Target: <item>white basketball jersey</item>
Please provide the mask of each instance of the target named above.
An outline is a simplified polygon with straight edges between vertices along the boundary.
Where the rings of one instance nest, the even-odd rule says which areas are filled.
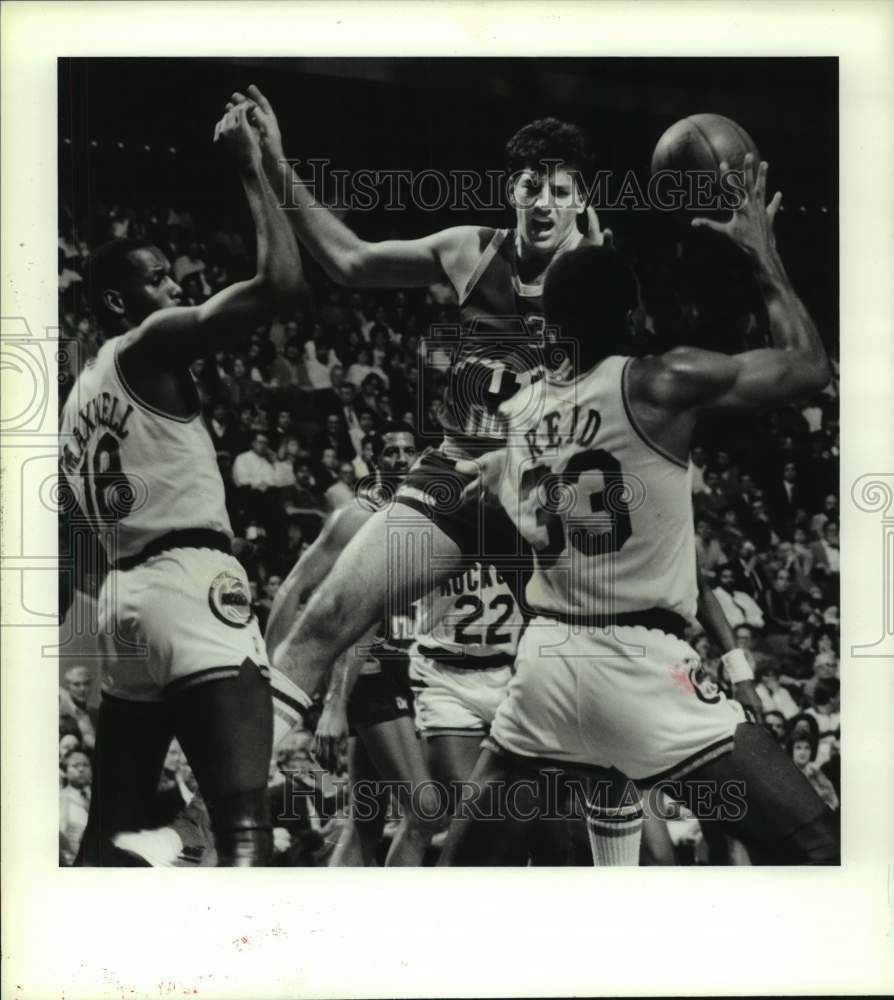
[[[117,353],[123,337],[104,343],[95,359],[88,362],[75,384],[63,408],[60,435],[60,467],[73,491],[80,509],[98,535],[111,562],[139,554],[152,539],[176,530],[206,528],[232,535],[215,449],[199,414],[185,419],[163,414],[137,398],[125,382],[117,362]]]
[[[500,486],[501,502],[535,552],[535,570],[526,590],[529,607],[563,615],[606,616],[658,608],[673,611],[692,621],[697,603],[691,476],[688,466],[662,451],[638,428],[626,397],[626,376],[631,359],[617,356],[606,359],[594,369],[567,383],[544,379],[526,388],[502,406],[510,425],[506,471]]]
[[[415,636],[420,652],[434,658],[456,658],[459,665],[463,658],[490,658],[501,653],[514,657],[524,624],[521,612],[507,583],[493,566],[477,563],[439,585],[415,604],[416,621]]]

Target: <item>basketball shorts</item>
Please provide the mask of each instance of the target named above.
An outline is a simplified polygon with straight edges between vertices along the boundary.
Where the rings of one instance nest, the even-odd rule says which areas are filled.
[[[265,677],[269,674],[265,646],[252,608],[248,581],[242,565],[232,556],[216,550],[201,548],[168,549],[131,569],[110,571],[99,595],[100,643],[103,655],[103,691],[112,696],[135,701],[161,702],[165,695],[199,683],[237,675],[243,662],[249,659]]]
[[[371,726],[396,720],[400,717],[413,717],[413,694],[405,679],[405,671],[384,666],[376,672],[359,674],[349,698],[347,706],[347,717],[350,729],[350,735],[355,736],[357,726]]]
[[[480,669],[454,666],[425,657],[414,646],[411,651],[409,676],[414,695],[416,727],[424,738],[451,735],[484,737],[489,730],[498,707],[505,696],[513,670],[511,663]]]
[[[473,479],[456,472],[456,462],[433,448],[422,455],[396,490],[395,501],[412,509],[426,517],[453,541],[468,560],[491,563],[499,569],[520,606],[524,608],[524,588],[532,566],[531,551],[502,507],[492,497],[473,495],[464,498],[463,491]]]
[[[516,671],[496,714],[485,747],[551,763],[614,768],[645,786],[659,780],[677,778],[732,749],[735,729],[746,718],[739,703],[728,700],[702,671],[698,654],[684,641],[659,630],[636,625],[588,630],[539,616],[531,622],[521,639],[516,659]]]

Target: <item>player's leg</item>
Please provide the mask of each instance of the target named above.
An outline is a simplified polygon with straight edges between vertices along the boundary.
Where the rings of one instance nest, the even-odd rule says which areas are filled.
[[[406,714],[389,721],[371,725],[358,725],[358,732],[381,779],[399,783],[396,789],[401,811],[401,821],[386,859],[386,866],[420,866],[432,837],[442,825],[448,807],[432,780],[412,718]]]
[[[656,815],[649,815],[644,817],[642,829],[642,840],[640,854],[640,866],[676,866],[676,860],[673,844],[668,830],[666,821]]]
[[[155,797],[165,756],[173,736],[171,720],[164,704],[160,702],[132,701],[104,694],[100,705],[94,754],[92,790],[88,819],[77,863],[90,866],[132,865],[131,857],[113,846],[112,840],[116,833],[141,830],[147,823],[147,806]]]
[[[805,778],[762,726],[742,722],[735,731],[734,746],[730,752],[695,769],[683,779],[684,795],[705,788],[714,788],[736,796],[733,803],[720,801],[719,805],[727,807],[717,819],[733,836],[744,843],[756,864],[793,864],[832,865],[840,863],[840,848],[834,817]]]
[[[238,668],[226,668],[226,676],[211,680],[186,680],[169,686],[166,693],[176,735],[189,761],[210,814],[220,866],[243,866],[268,864],[272,855],[272,831],[267,782],[273,743],[273,708],[269,682],[256,663],[247,657]]]
[[[344,549],[332,569],[274,653],[274,663],[298,688],[312,696],[318,692],[335,658],[379,622],[396,614],[406,614],[411,604],[453,574],[462,563],[460,547],[426,516],[402,504],[395,504],[393,508],[379,511],[364,524]]]
[[[371,794],[378,778],[378,774],[362,740],[355,735],[349,739],[348,754],[348,769],[351,798],[351,812],[329,864],[330,867],[359,867],[375,865],[377,850],[385,824],[387,803],[383,797]],[[360,782],[364,786],[362,804],[357,797]]]

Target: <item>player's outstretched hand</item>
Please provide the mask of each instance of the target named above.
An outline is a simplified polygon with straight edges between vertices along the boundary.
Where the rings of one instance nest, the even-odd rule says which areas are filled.
[[[609,229],[602,229],[595,208],[588,206],[585,212],[587,223],[586,231],[583,238],[582,243],[600,246],[613,246],[613,232]]]
[[[768,166],[766,160],[756,164],[753,155],[748,153],[744,161],[744,192],[742,202],[738,208],[733,210],[731,220],[720,222],[702,217],[693,218],[692,227],[709,229],[727,237],[739,246],[752,257],[758,257],[773,250],[775,246],[773,227],[775,216],[783,196],[777,191],[768,206],[765,201],[766,181]],[[721,174],[730,174],[729,165],[725,161],[720,164]]]
[[[257,133],[251,126],[248,120],[249,105],[241,104],[227,111],[215,127],[214,142],[219,142],[228,149],[241,169],[261,169],[261,151]]]
[[[325,704],[316,729],[314,744],[314,754],[321,766],[332,773],[336,773],[346,750],[349,730],[345,707],[340,702],[332,701]]]
[[[249,122],[258,132],[262,153],[270,160],[277,161],[284,158],[281,133],[276,115],[269,101],[256,85],[252,84],[248,87],[246,95],[237,91],[233,93],[226,107],[228,111],[243,104],[249,105]]]

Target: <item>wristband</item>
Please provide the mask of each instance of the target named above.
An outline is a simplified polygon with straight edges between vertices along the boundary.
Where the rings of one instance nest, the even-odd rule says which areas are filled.
[[[754,675],[743,650],[737,648],[722,655],[721,660],[726,670],[731,683],[736,684],[745,681],[749,681],[754,679]]]

